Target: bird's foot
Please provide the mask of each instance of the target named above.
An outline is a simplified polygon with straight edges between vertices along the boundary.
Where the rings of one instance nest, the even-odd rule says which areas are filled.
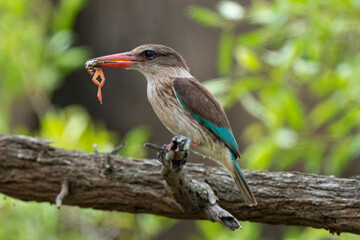
[[[182,166],[186,163],[187,158],[189,154],[189,150],[191,141],[192,140],[184,136],[176,136],[174,137],[173,137],[170,144],[163,145],[165,158],[164,159],[169,161],[169,163],[171,162],[172,167],[172,171],[176,172],[180,170]]]
[[[176,136],[171,140],[173,141],[169,144],[164,144],[163,147],[166,151],[169,151],[176,145],[173,143],[178,142],[184,142],[182,143],[181,144],[185,145],[183,144],[187,143],[187,140],[190,140],[190,145],[185,147],[188,148],[183,150],[188,150],[190,146],[191,147],[199,145],[199,143],[195,142],[184,136]],[[185,142],[184,141],[184,139],[187,139]]]
[[[171,160],[179,160],[187,157],[188,156],[190,145],[191,147],[192,140],[187,137],[183,136],[176,136],[174,137],[173,137],[170,144],[166,145],[164,145],[167,152],[168,151],[172,151],[180,153],[182,153],[182,156],[178,156],[177,158]]]

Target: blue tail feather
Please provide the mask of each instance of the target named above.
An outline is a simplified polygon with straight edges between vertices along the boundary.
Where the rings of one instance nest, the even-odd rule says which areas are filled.
[[[244,197],[245,202],[250,206],[256,206],[257,204],[257,202],[250,189],[246,182],[246,181],[239,166],[237,162],[237,157],[233,151],[229,149],[231,156],[235,169],[235,174],[234,179],[239,189],[243,195]]]

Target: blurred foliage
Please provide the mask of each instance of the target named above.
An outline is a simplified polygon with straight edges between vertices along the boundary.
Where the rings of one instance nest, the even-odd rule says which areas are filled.
[[[135,215],[135,214],[112,212],[94,210],[90,209],[82,209],[75,207],[63,206],[60,211],[54,206],[48,203],[30,203],[17,200],[0,195],[0,210],[1,214],[0,221],[0,226],[7,226],[0,228],[0,239],[14,240],[64,239],[79,240],[83,239],[92,240],[125,239],[123,240],[140,239],[150,239],[172,226],[175,221],[167,218],[152,215],[142,214]]]
[[[330,235],[328,231],[321,229],[307,228],[303,228],[289,227],[287,232],[285,233],[284,240],[307,240],[311,239],[312,240],[358,240],[360,236],[352,234],[344,233],[343,232],[340,236],[334,235]]]
[[[230,231],[219,224],[214,223],[210,223],[207,221],[197,221],[197,225],[203,236],[195,235],[191,236],[188,240],[209,240],[213,239],[220,240],[227,240],[231,239],[244,240],[255,240],[260,239],[261,235],[260,237],[261,232],[256,229],[261,225],[257,223],[241,222],[242,227],[247,230],[242,230]],[[267,238],[261,238],[263,240],[267,240]]]
[[[127,157],[140,158],[145,158],[147,157],[147,153],[145,148],[144,147],[144,143],[148,142],[150,135],[151,132],[148,127],[144,126],[139,126],[135,128],[130,130],[126,135],[123,140],[124,143],[126,143],[125,147],[120,150],[119,155]]]
[[[53,92],[62,82],[64,77],[72,71],[82,66],[84,61],[88,58],[88,50],[84,47],[73,47],[74,39],[74,35],[71,29],[74,24],[75,17],[85,4],[87,0],[67,0],[59,1],[56,7],[51,1],[43,0],[18,0],[14,1],[10,0],[0,0],[0,67],[1,71],[0,82],[0,100],[1,104],[0,113],[0,132],[7,132],[10,128],[10,110],[15,101],[19,102],[23,101],[28,102],[30,106],[39,116],[45,112],[50,106],[50,99]]]
[[[53,141],[52,146],[73,150],[74,149],[81,151],[94,152],[93,145],[95,142],[99,150],[103,152],[108,152],[114,149],[114,143],[116,138],[114,133],[107,131],[103,125],[94,126],[87,112],[81,106],[72,106],[59,110],[47,112],[40,121],[40,129],[37,135],[41,138]]]
[[[254,0],[245,8],[235,1],[220,1],[214,10],[200,6],[192,6],[187,9],[188,16],[201,25],[222,30],[218,48],[217,67],[220,78],[207,81],[203,84],[217,96],[224,107],[228,108],[239,102],[254,121],[245,127],[241,135],[241,142],[246,146],[241,165],[251,169],[262,170],[268,169],[277,170],[301,169],[310,172],[340,176],[349,165],[358,166],[354,161],[359,160],[360,148],[360,41],[360,1],[354,0],[345,1],[301,0]],[[283,239],[359,239],[353,234],[343,234],[339,237],[330,235],[327,231],[308,228],[295,228],[287,228]],[[238,231],[232,235],[219,230],[220,226],[205,222],[200,222],[199,227],[201,234],[191,239],[223,239],[243,238],[243,232]],[[265,239],[260,233],[261,225],[246,224],[244,232],[249,235],[243,239]]]
[[[61,109],[57,109],[51,105],[50,99],[54,90],[60,86],[66,76],[71,72],[81,67],[88,57],[88,50],[84,47],[74,47],[75,36],[72,30],[76,17],[81,9],[85,6],[87,0],[63,0],[54,2],[46,0],[0,0],[0,67],[1,71],[0,82],[0,133],[11,132],[33,135],[25,126],[12,126],[11,112],[16,108],[17,104],[29,106],[36,112],[40,123],[39,129],[35,131],[37,136],[53,141],[52,145],[58,147],[93,152],[93,144],[96,143],[99,152],[108,152],[114,148],[114,144],[126,142],[126,146],[120,151],[119,155],[140,158],[146,157],[146,152],[142,145],[149,139],[150,133],[148,127],[140,126],[131,130],[119,142],[115,133],[107,130],[104,124],[94,124],[86,110],[79,106],[71,106]],[[5,227],[0,227],[0,239],[110,239],[150,239],[172,225],[175,221],[162,217],[154,216],[102,211],[65,206],[60,211],[53,205],[46,203],[24,202],[10,198],[0,194],[0,225]]]
[[[113,150],[115,146],[114,145],[117,141],[115,133],[111,132],[105,128],[104,124],[98,124],[95,126],[91,121],[91,119],[87,112],[81,106],[70,106],[60,110],[55,110],[47,112],[40,121],[40,129],[38,135],[39,137],[53,141],[52,146],[68,149],[75,149],[81,151],[94,152],[94,143],[96,143],[97,147],[100,152],[109,152]],[[146,150],[142,145],[149,140],[150,132],[148,128],[144,126],[138,126],[128,132],[121,142],[127,143],[123,149],[118,153],[122,156],[141,158],[146,158]]]
[[[360,155],[360,109],[359,105],[360,79],[360,27],[360,1],[324,1],[320,0],[310,1],[303,0],[299,1],[284,0],[264,1],[251,1],[251,4],[246,9],[234,1],[222,1],[218,3],[216,11],[199,6],[193,6],[188,9],[188,16],[200,24],[221,29],[222,33],[219,40],[218,57],[218,70],[221,78],[205,82],[206,86],[217,95],[225,107],[233,106],[238,101],[256,121],[248,125],[242,133],[241,142],[247,145],[243,158],[248,168],[260,170],[267,169],[284,170],[302,166],[305,171],[318,173],[339,175]],[[248,26],[245,32],[237,33],[244,24]]]
[[[228,108],[239,102],[256,121],[246,126],[241,136],[241,142],[247,145],[244,158],[247,168],[284,170],[302,167],[304,171],[340,175],[360,154],[359,142],[360,138],[359,129],[360,111],[359,107],[360,45],[359,41],[360,29],[360,2],[356,0],[337,1],[279,0],[269,1],[253,0],[246,9],[235,1],[220,1],[214,10],[198,6],[191,6],[187,12],[188,16],[199,24],[221,30],[222,34],[219,41],[217,66],[220,78],[205,82],[206,86],[218,97],[223,105]],[[53,91],[61,85],[65,76],[82,66],[88,56],[88,50],[84,47],[73,47],[77,40],[72,30],[78,13],[86,4],[87,0],[62,0],[58,1],[40,0],[0,0],[0,132],[9,132],[14,129],[11,125],[11,111],[15,103],[29,104],[40,119],[40,127],[37,131],[37,136],[54,141],[53,146],[92,152],[95,142],[100,152],[110,151],[118,143],[125,141],[127,145],[120,151],[121,156],[146,157],[142,144],[149,138],[150,132],[144,125],[132,130],[119,142],[114,133],[108,131],[103,123],[94,124],[85,110],[78,106],[72,106],[62,109],[55,109],[50,102]],[[0,226],[0,239],[152,239],[175,224],[176,220],[155,216],[101,211],[65,206],[59,211],[55,206],[48,203],[26,203],[0,195]],[[220,225],[206,221],[197,221],[198,232],[188,239],[273,239],[261,231],[262,225],[246,222],[241,223],[245,229],[231,232]],[[288,227],[282,239],[313,239],[317,240],[334,239],[358,239],[355,235],[343,234],[339,237],[330,235],[327,231],[309,228]],[[246,31],[239,33],[239,26],[246,26]],[[25,127],[20,132],[31,134]]]
[[[63,206],[60,212],[55,206],[48,203],[26,203],[21,201],[6,197],[0,194],[0,225],[9,227],[4,228],[0,228],[0,239],[95,239],[150,239],[170,227],[176,221],[161,217],[150,215],[138,215],[126,213],[100,211],[91,209],[83,209],[75,207]],[[37,136],[54,141],[51,146],[84,151],[93,152],[93,144],[96,143],[99,152],[108,152],[114,149],[114,143],[118,142],[116,138],[116,134],[107,130],[103,124],[94,125],[91,121],[90,117],[86,111],[80,106],[70,106],[65,108],[46,112],[41,119],[40,126]],[[128,144],[118,153],[123,156],[140,157],[146,157],[146,152],[143,146],[144,142],[148,141],[150,134],[148,128],[144,126],[140,126],[129,131],[120,142],[125,142]]]

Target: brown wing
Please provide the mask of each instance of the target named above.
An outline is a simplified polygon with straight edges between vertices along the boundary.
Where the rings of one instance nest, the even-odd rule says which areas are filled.
[[[197,80],[193,78],[174,78],[173,83],[174,91],[184,108],[188,110],[192,115],[195,118],[202,124],[210,130],[232,150],[237,157],[240,157],[240,155],[237,144],[233,135],[231,129],[228,119],[224,111],[219,103],[213,95]]]

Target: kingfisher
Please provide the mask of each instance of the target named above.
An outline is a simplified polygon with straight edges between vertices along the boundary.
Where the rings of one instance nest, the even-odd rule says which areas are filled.
[[[154,111],[160,120],[171,133],[175,135],[182,135],[190,138],[192,142],[190,150],[198,154],[221,163],[226,169],[235,182],[243,196],[245,203],[249,206],[256,206],[257,202],[246,181],[238,164],[237,160],[241,158],[238,146],[234,136],[228,119],[225,112],[215,97],[196,79],[190,73],[189,68],[181,55],[169,47],[157,44],[148,44],[137,47],[129,52],[114,54],[100,57],[89,60],[85,65],[89,70],[89,63],[91,66],[91,70],[98,69],[93,80],[99,87],[98,97],[101,102],[101,94],[100,87],[105,83],[101,68],[116,68],[133,69],[142,73],[147,80],[147,97]],[[100,75],[103,80],[101,84],[95,79]]]

